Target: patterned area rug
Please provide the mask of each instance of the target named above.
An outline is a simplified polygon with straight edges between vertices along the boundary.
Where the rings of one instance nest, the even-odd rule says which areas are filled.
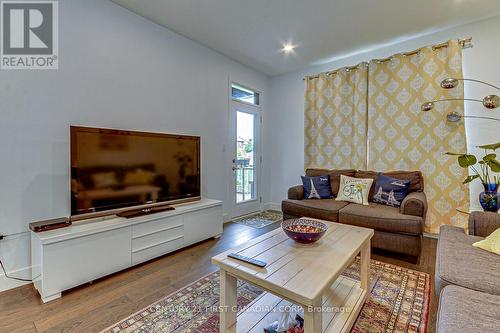
[[[240,224],[251,227],[256,228],[262,228],[273,223],[280,222],[282,221],[282,216],[281,212],[272,210],[266,210],[268,211],[261,212],[254,214],[235,219],[234,222]]]
[[[414,333],[424,333],[427,326],[430,296],[430,276],[426,273],[411,270],[373,260],[371,264],[372,280],[372,286],[371,294],[364,305],[350,333],[401,333],[405,332]],[[215,272],[203,278],[155,303],[101,332],[102,333],[186,333],[200,332],[213,333],[218,332],[219,316],[217,310],[219,299],[219,273]],[[263,291],[250,284],[238,281],[238,306],[242,308],[247,305]],[[359,262],[357,259],[342,275],[359,280]]]

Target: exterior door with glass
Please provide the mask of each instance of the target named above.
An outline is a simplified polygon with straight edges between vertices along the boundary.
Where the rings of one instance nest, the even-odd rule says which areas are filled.
[[[248,214],[261,210],[260,185],[260,168],[261,164],[260,145],[260,124],[261,120],[260,107],[239,101],[233,100],[232,105],[231,119],[233,156],[232,161],[232,180],[231,189],[232,201],[231,218]]]

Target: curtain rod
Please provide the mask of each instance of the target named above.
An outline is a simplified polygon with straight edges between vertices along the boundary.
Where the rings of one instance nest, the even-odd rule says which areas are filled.
[[[347,71],[357,69],[366,64],[369,64],[366,62],[361,62],[360,64],[353,66],[349,66],[340,68],[332,71],[328,71],[323,73],[311,76],[307,76],[302,79],[306,80],[318,78],[321,74],[330,75],[334,75],[340,71],[344,70]],[[458,40],[459,45],[464,49],[471,48],[472,46],[472,37],[467,38]],[[421,47],[413,51],[407,52],[400,53],[405,56],[410,56],[418,54],[425,47]],[[440,49],[444,47],[448,47],[448,42],[444,42],[442,43],[433,45],[432,48],[434,51]],[[378,63],[381,63],[389,61],[394,57],[392,56],[386,58],[380,59],[374,59],[372,60]]]

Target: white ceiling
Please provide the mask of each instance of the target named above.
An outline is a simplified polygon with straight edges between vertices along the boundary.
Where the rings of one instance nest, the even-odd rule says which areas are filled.
[[[478,20],[500,14],[500,0],[245,0],[112,0],[136,13],[223,54],[239,62],[271,76],[291,72],[312,64],[317,64],[332,58],[359,51],[375,45],[411,37]],[[280,51],[282,44],[288,42],[298,45],[293,54],[285,55]]]

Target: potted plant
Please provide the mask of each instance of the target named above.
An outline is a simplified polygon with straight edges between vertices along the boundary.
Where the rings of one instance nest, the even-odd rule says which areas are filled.
[[[500,141],[499,143],[477,146],[477,148],[484,149],[485,154],[479,162],[477,157],[471,154],[447,152],[447,155],[457,156],[458,164],[463,168],[471,168],[473,174],[468,176],[463,182],[463,184],[467,184],[478,178],[483,183],[484,191],[480,193],[479,198],[480,203],[484,210],[496,212],[499,210],[499,198],[498,189],[500,181],[500,177],[494,173],[500,173],[500,162],[497,160],[496,149],[500,148]]]

